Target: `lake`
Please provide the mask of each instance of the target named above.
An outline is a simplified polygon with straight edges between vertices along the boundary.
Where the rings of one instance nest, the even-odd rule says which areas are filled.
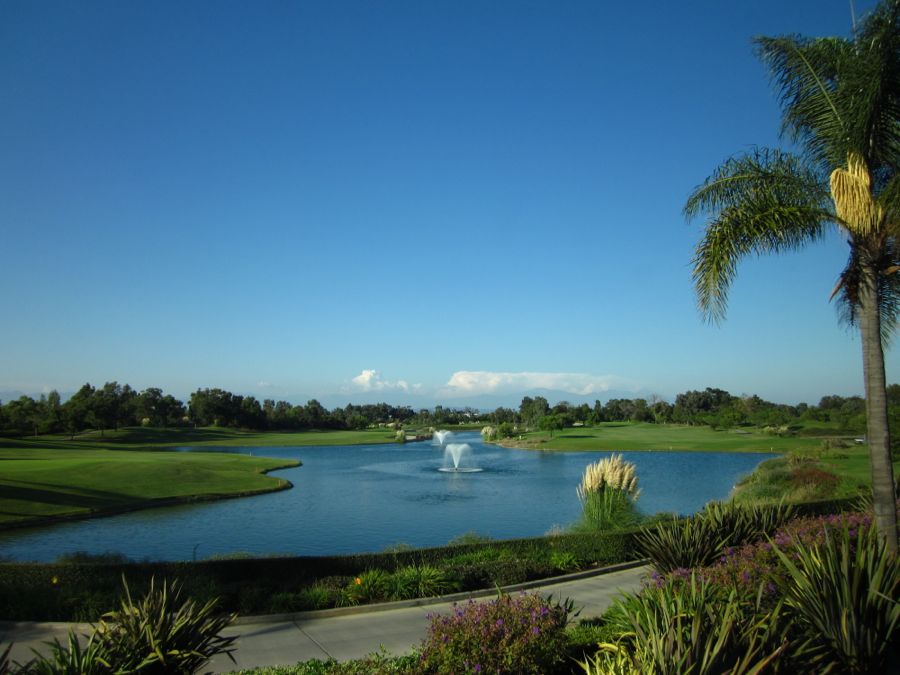
[[[235,452],[301,460],[302,466],[272,473],[293,482],[294,489],[250,497],[146,510],[121,515],[0,533],[0,555],[18,560],[51,561],[65,553],[118,551],[133,559],[188,560],[235,553],[317,555],[378,551],[400,543],[418,547],[445,545],[452,538],[471,532],[495,538],[532,537],[577,521],[581,508],[575,491],[586,465],[612,453],[606,452],[553,452],[509,449],[483,444],[478,433],[459,433],[452,440],[472,447],[460,460],[460,467],[481,471],[461,473],[438,470],[452,465],[441,447],[432,443],[284,448],[182,448],[186,451]],[[638,505],[644,513],[669,512],[694,513],[710,500],[726,498],[738,480],[771,455],[727,453],[622,452],[625,459],[636,464],[641,494]]]

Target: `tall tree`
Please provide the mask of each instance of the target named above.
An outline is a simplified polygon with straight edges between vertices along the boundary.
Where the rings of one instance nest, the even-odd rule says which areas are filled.
[[[758,55],[769,68],[782,105],[783,133],[798,150],[761,149],[726,160],[689,198],[684,211],[688,218],[707,215],[707,226],[695,253],[693,277],[701,311],[711,320],[724,318],[728,291],[740,259],[751,254],[759,255],[793,250],[820,239],[828,228],[836,227],[849,244],[849,258],[832,295],[839,297],[843,318],[860,328],[867,415],[867,439],[870,452],[876,524],[891,549],[897,551],[897,522],[886,403],[883,346],[897,324],[900,294],[897,240],[900,225],[900,0],[884,0],[866,17],[850,39],[835,37],[811,39],[794,36],[756,38]]]

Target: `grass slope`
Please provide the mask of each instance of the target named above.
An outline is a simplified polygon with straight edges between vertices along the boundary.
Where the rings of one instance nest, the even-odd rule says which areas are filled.
[[[781,454],[817,448],[821,445],[821,438],[802,436],[781,437],[753,431],[737,430],[717,431],[705,426],[694,426],[641,423],[603,423],[593,427],[572,428],[557,432],[550,438],[547,432],[533,432],[525,434],[521,440],[513,439],[502,444],[512,447],[572,451],[643,451],[656,450],[740,452],[765,452]]]
[[[0,448],[0,528],[32,521],[108,513],[166,503],[260,493],[289,487],[288,481],[264,475],[264,472],[296,463],[264,458],[222,453],[192,453],[125,451],[91,448],[58,449],[20,446]]]
[[[378,429],[359,431],[342,431],[322,430],[283,432],[258,432],[216,427],[192,428],[160,428],[128,427],[115,431],[108,430],[102,434],[94,431],[76,435],[73,441],[68,435],[59,434],[20,439],[0,439],[0,448],[9,447],[77,448],[136,449],[154,449],[187,446],[227,447],[281,447],[394,443],[396,431],[388,429]]]

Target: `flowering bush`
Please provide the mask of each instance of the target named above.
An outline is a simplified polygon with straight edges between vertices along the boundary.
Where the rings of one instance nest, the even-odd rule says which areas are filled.
[[[699,572],[703,578],[712,583],[734,587],[746,596],[753,596],[761,587],[765,596],[775,598],[786,577],[787,569],[780,561],[775,548],[769,541],[761,541],[734,548],[726,548],[717,563]],[[859,531],[867,528],[871,522],[871,515],[859,513],[842,514],[798,519],[784,526],[775,533],[772,542],[791,559],[796,559],[800,550],[823,544],[827,537],[846,528],[851,546],[855,543]]]
[[[565,628],[572,603],[552,603],[535,594],[522,594],[518,596],[503,595],[490,602],[470,602],[455,607],[451,616],[431,615],[428,633],[421,647],[420,662],[423,672],[441,674],[503,673],[514,674],[538,674],[550,672],[563,656],[566,644]]]

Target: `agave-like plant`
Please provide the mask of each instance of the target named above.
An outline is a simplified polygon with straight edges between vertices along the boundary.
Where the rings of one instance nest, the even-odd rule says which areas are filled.
[[[712,520],[697,517],[682,519],[674,517],[671,521],[661,523],[651,528],[642,528],[636,539],[637,550],[651,561],[652,566],[659,574],[665,574],[678,569],[689,569],[711,565],[721,556],[723,549],[732,542],[730,533],[720,531]]]
[[[97,641],[103,657],[115,672],[186,674],[196,672],[214,656],[223,653],[233,660],[235,637],[224,637],[220,634],[237,616],[233,614],[221,614],[217,612],[215,599],[199,606],[193,599],[182,600],[180,585],[176,582],[156,584],[152,578],[148,593],[136,603],[133,599],[124,578],[125,596],[117,610],[104,614],[95,629],[92,639]]]
[[[582,663],[582,668],[590,675],[612,672],[627,675],[635,673],[654,673],[658,675],[717,675],[723,673],[734,675],[756,674],[780,658],[785,646],[773,629],[779,608],[766,612],[758,605],[747,607],[741,602],[735,590],[725,595],[718,589],[693,575],[683,583],[672,583],[646,589],[637,595],[625,595],[606,616],[621,635],[615,644],[604,644],[592,661]]]
[[[767,536],[773,536],[776,531],[796,516],[796,510],[794,506],[783,503],[775,505],[741,505],[732,500],[725,503],[711,501],[697,517],[707,520],[715,531],[729,534],[729,545],[736,546],[757,541]]]
[[[900,572],[897,556],[887,551],[885,542],[877,536],[875,528],[870,526],[858,532],[855,542],[847,525],[842,530],[828,534],[823,544],[806,547],[798,547],[790,556],[775,545],[774,549],[789,574],[783,586],[785,608],[784,621],[798,636],[797,644],[792,650],[793,654],[819,673],[869,673],[882,672],[888,658],[896,658],[897,630],[900,625]]]
[[[20,672],[29,675],[105,675],[112,672],[122,672],[114,667],[104,646],[92,635],[82,640],[74,633],[69,631],[66,646],[56,640],[47,643],[50,649],[49,655],[42,655],[35,651],[35,659],[21,667]]]

